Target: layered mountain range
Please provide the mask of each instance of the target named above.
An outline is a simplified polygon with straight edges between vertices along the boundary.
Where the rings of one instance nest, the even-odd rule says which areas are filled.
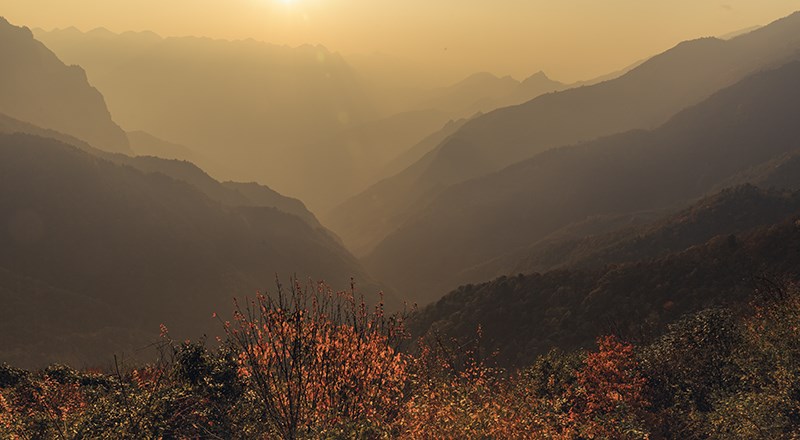
[[[543,240],[561,229],[594,216],[604,216],[680,207],[742,173],[795,151],[800,143],[800,133],[795,116],[800,102],[800,62],[793,62],[775,70],[759,73],[713,95],[705,101],[681,112],[660,128],[627,132],[576,145],[551,150],[490,175],[450,187],[408,219],[399,230],[385,239],[367,258],[368,266],[385,281],[414,295],[421,303],[434,299],[436,294],[470,280],[464,276],[472,267]]]
[[[347,289],[353,277],[372,303],[384,289],[388,307],[399,310],[404,300],[426,306],[410,321],[416,335],[447,334],[466,339],[480,325],[505,364],[522,365],[553,347],[581,348],[610,326],[622,335],[661,330],[678,315],[710,306],[742,302],[767,270],[795,280],[800,179],[800,13],[770,24],[726,39],[707,38],[685,42],[602,81],[566,85],[538,73],[523,81],[480,73],[450,87],[430,91],[398,113],[381,115],[370,91],[344,58],[321,47],[286,48],[257,42],[162,37],[149,33],[80,32],[74,29],[36,33],[49,47],[36,40],[30,31],[0,21],[0,78],[0,285],[1,359],[31,366],[57,360],[86,365],[106,361],[110,352],[137,353],[164,322],[179,338],[219,332],[217,323],[203,317],[230,309],[232,299],[269,288],[293,275]],[[284,188],[303,199],[284,196]]]
[[[189,161],[130,155],[128,136],[113,122],[100,94],[90,86],[79,68],[66,67],[24,28],[16,28],[4,21],[0,27],[1,48],[16,57],[0,69],[5,72],[27,71],[23,76],[7,75],[2,87],[19,95],[0,95],[0,143],[0,268],[1,321],[3,330],[0,358],[27,366],[57,361],[83,365],[106,364],[114,352],[134,357],[157,336],[159,324],[168,325],[177,337],[197,337],[222,330],[210,317],[213,311],[224,314],[231,310],[233,298],[275,289],[276,279],[286,284],[293,275],[302,283],[324,281],[338,289],[349,289],[353,277],[371,302],[379,301],[380,284],[370,277],[334,234],[324,228],[304,204],[257,183],[219,182]],[[186,153],[179,145],[165,145],[148,133],[132,133],[133,146]],[[26,111],[35,105],[48,111],[62,110],[61,117],[51,120]],[[96,99],[80,102],[66,101],[74,107],[63,107],[63,96],[80,96],[83,92]],[[80,124],[59,124],[71,117],[99,131],[80,131]],[[34,81],[59,85],[52,97]],[[387,292],[385,300],[390,307],[399,308],[402,302]],[[113,137],[97,137],[103,127],[112,127]],[[60,81],[60,75],[82,81]]]
[[[299,197],[319,212],[327,211],[386,175],[381,172],[403,153],[448,122],[507,105],[521,103],[540,94],[566,87],[540,73],[520,82],[511,78],[498,78],[490,74],[476,74],[452,86],[414,92],[416,98],[392,112],[381,111],[384,99],[368,86],[370,78],[351,67],[346,58],[321,46],[284,47],[253,41],[230,41],[188,37],[164,38],[150,32],[114,33],[102,28],[84,32],[69,28],[49,31],[36,30],[34,34],[63,60],[85,67],[91,82],[104,94],[115,117],[126,130],[145,133],[169,143],[186,146],[197,155],[179,157],[194,160],[219,179],[265,182],[284,193]]]
[[[792,89],[790,74],[774,71],[800,55],[800,14],[796,14],[727,41],[709,38],[684,43],[650,59],[616,79],[540,96],[524,104],[500,109],[471,119],[442,140],[434,149],[400,173],[382,181],[323,216],[323,222],[331,226],[378,277],[420,302],[429,301],[461,283],[477,281],[466,275],[476,267],[524,247],[531,246],[568,226],[606,229],[617,224],[609,219],[638,213],[646,220],[654,217],[641,211],[675,210],[752,168],[792,151],[792,118],[787,119],[783,88]],[[774,84],[775,103],[758,101],[743,87],[759,87],[751,76],[761,71],[774,72],[763,83]],[[770,132],[790,136],[760,150],[749,144],[753,138]],[[735,113],[725,105],[759,107],[750,113]],[[708,170],[689,171],[715,158],[718,153],[719,163],[710,162]],[[761,120],[758,111],[776,113],[774,120]]]
[[[664,123],[678,111],[702,101],[714,93],[760,70],[774,68],[798,57],[800,46],[800,14],[794,14],[754,31],[728,40],[708,38],[685,42],[644,62],[621,76],[601,83],[546,94],[520,105],[502,108],[472,119],[457,131],[443,140],[425,156],[396,175],[386,178],[324,215],[322,219],[344,239],[359,256],[368,255],[379,243],[417,217],[449,186],[488,174],[552,148],[589,141],[599,137],[635,129],[652,129]],[[363,239],[361,230],[373,230],[368,239]]]

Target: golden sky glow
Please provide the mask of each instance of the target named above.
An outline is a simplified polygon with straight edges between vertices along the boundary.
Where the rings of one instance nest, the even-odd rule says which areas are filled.
[[[74,26],[84,31],[103,26],[113,31],[151,30],[165,36],[193,35],[232,39],[252,38],[275,43],[294,45],[318,43],[345,54],[383,52],[455,78],[477,71],[490,71],[499,75],[511,74],[519,79],[543,68],[551,77],[564,81],[585,79],[612,71],[667,48],[682,40],[726,33],[754,25],[767,23],[800,8],[799,0],[337,0],[5,0],[0,12],[15,24],[48,29]]]

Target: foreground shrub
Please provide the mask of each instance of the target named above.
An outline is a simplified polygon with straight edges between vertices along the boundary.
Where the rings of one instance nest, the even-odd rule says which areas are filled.
[[[571,400],[570,419],[570,438],[613,439],[645,439],[650,437],[643,418],[647,403],[644,397],[646,383],[634,354],[634,346],[624,343],[612,336],[598,338],[598,351],[587,355],[583,367],[577,374],[577,382],[575,387],[567,393]]]
[[[384,316],[381,305],[370,311],[350,293],[334,293],[322,285],[308,290],[295,285],[289,291],[259,296],[237,310],[231,323],[223,323],[228,336],[211,349],[202,341],[177,343],[165,329],[153,363],[128,370],[119,364],[110,372],[77,371],[58,364],[34,373],[0,365],[0,439],[21,439],[206,439],[543,439],[572,440],[601,439],[800,439],[800,294],[794,286],[782,294],[753,304],[753,309],[744,315],[717,308],[686,316],[650,344],[632,345],[611,336],[598,338],[596,350],[565,353],[554,350],[522,370],[506,370],[493,365],[494,354],[483,353],[480,329],[474,341],[454,341],[438,337],[420,340],[416,350],[399,350],[406,338],[402,316]]]
[[[260,412],[261,419],[269,423],[272,433],[284,439],[307,437],[366,435],[371,437],[388,435],[401,409],[407,377],[407,358],[396,349],[405,336],[400,315],[385,317],[382,303],[370,312],[363,300],[357,301],[352,290],[348,293],[335,293],[322,284],[311,290],[293,283],[288,293],[279,286],[275,295],[260,295],[243,308],[237,306],[233,323],[224,323],[231,345],[238,351],[239,372]]]

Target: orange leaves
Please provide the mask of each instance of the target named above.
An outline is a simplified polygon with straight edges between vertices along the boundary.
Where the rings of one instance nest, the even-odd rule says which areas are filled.
[[[15,412],[11,405],[8,402],[0,390],[0,426],[8,430],[13,430]]]
[[[647,403],[644,396],[646,381],[639,371],[637,362],[634,356],[632,345],[620,342],[615,336],[598,337],[598,351],[587,355],[583,367],[577,374],[577,385],[569,392],[572,402],[572,407],[569,414],[571,428],[575,433],[588,438],[647,438],[647,434],[638,427],[642,423],[638,419]]]
[[[300,431],[334,429],[343,422],[388,427],[402,400],[407,377],[406,358],[395,349],[404,333],[401,316],[386,317],[380,304],[374,313],[368,313],[365,302],[356,303],[352,293],[335,294],[325,289],[305,289],[295,284],[287,295],[279,289],[275,297],[260,295],[243,309],[237,308],[232,328],[225,327],[229,337],[239,351],[239,375],[254,389],[265,416],[285,438],[295,438]]]
[[[439,340],[435,347],[420,341],[419,355],[413,359],[410,384],[411,392],[399,424],[400,438],[414,439],[479,438],[514,439],[556,439],[558,408],[546,399],[532,394],[526,384],[526,380],[521,373],[510,373],[502,369],[487,366],[478,354],[478,348],[467,349],[471,344],[445,343]]]
[[[86,406],[81,390],[78,384],[74,383],[60,383],[46,375],[44,380],[40,384],[40,389],[33,392],[34,398],[40,407],[42,408],[55,420],[66,422],[68,418],[76,418]]]
[[[599,352],[589,354],[586,358],[584,369],[578,373],[578,383],[586,406],[585,410],[589,416],[595,412],[612,412],[621,405],[643,406],[644,402],[642,395],[645,383],[644,378],[638,376],[636,372],[637,363],[633,356],[633,345],[622,343],[612,336],[598,338]]]
[[[135,369],[131,372],[131,381],[140,389],[151,389],[156,387],[165,375],[163,368],[155,366],[149,366],[141,368]]]
[[[402,315],[385,315],[380,305],[373,311],[351,293],[337,294],[323,288],[303,289],[296,285],[288,292],[260,296],[237,307],[230,323],[219,320],[228,336],[215,351],[207,350],[202,342],[175,346],[162,325],[168,357],[162,355],[157,365],[139,368],[105,379],[62,369],[47,370],[0,391],[0,438],[13,438],[16,432],[26,433],[27,438],[58,438],[57,430],[78,432],[79,422],[98,423],[97,432],[135,432],[144,438],[230,438],[234,437],[263,438],[534,439],[644,439],[645,386],[633,347],[612,337],[599,338],[596,353],[566,355],[557,351],[540,358],[535,365],[518,372],[490,366],[480,348],[482,329],[476,329],[477,340],[462,344],[451,342],[420,343],[418,351],[402,351],[398,345],[407,338]],[[106,414],[116,413],[114,423],[105,423]],[[32,430],[34,426],[47,426],[44,435]],[[95,408],[86,413],[86,402]]]
[[[40,432],[39,436],[44,435],[48,437],[68,438],[80,422],[83,414],[87,408],[87,401],[79,384],[69,381],[57,379],[48,374],[44,374],[39,380],[26,382],[26,386],[12,389],[0,390],[0,435],[4,434],[12,438],[28,438],[31,432]]]
[[[526,371],[512,372],[490,367],[480,360],[476,350],[459,353],[463,360],[454,359],[453,352],[440,342],[439,349],[423,345],[413,367],[412,394],[404,409],[401,431],[405,438],[416,439],[458,438],[535,439],[620,439],[647,438],[646,430],[642,429],[638,417],[644,410],[644,380],[639,373],[632,346],[619,342],[614,336],[598,339],[599,351],[588,354],[579,369],[551,370],[543,375]],[[567,387],[557,392],[556,381]]]

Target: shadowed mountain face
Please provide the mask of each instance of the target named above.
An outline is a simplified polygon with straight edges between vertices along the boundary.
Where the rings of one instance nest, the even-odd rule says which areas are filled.
[[[451,187],[429,203],[379,246],[367,259],[368,264],[381,279],[425,302],[434,299],[437,293],[453,288],[464,280],[464,272],[491,259],[535,243],[564,227],[592,216],[626,213],[677,206],[699,196],[744,171],[782,156],[800,147],[800,131],[796,116],[800,110],[800,62],[794,62],[776,70],[756,75],[716,94],[701,104],[681,112],[660,128],[652,131],[634,131],[575,146],[552,150],[488,176]]]
[[[634,129],[649,129],[659,126],[680,110],[701,101],[720,89],[731,85],[760,69],[773,68],[799,56],[800,44],[800,12],[747,34],[726,41],[710,38],[686,42],[645,62],[618,78],[597,84],[543,95],[521,105],[502,108],[473,119],[452,135],[443,140],[434,150],[380,188],[372,187],[333,210],[328,223],[348,243],[357,240],[350,231],[382,225],[363,248],[370,249],[403,224],[398,220],[422,214],[408,214],[403,211],[410,206],[424,207],[426,203],[448,186],[487,174],[551,148],[592,140],[599,137]],[[365,213],[354,219],[347,212]]]
[[[145,173],[159,173],[176,180],[190,184],[210,198],[222,204],[233,207],[243,206],[275,208],[285,213],[295,215],[309,224],[312,228],[320,230],[333,237],[332,233],[323,227],[316,218],[301,201],[284,196],[266,186],[255,183],[228,182],[222,183],[218,182],[194,164],[188,161],[150,156],[129,156],[122,154],[101,151],[82,141],[55,131],[41,128],[0,114],[0,133],[11,134],[17,133],[28,134],[58,140],[101,158],[120,165],[127,165]],[[146,141],[150,136],[141,133]]]
[[[78,66],[66,66],[49,49],[34,39],[30,29],[13,26],[0,16],[0,94],[0,112],[8,116],[46,128],[56,130],[83,140],[107,151],[129,152],[130,148],[124,131],[112,121],[102,95],[88,83],[84,71]]]
[[[82,350],[72,354],[51,347],[38,361],[58,360],[62,354],[88,362],[98,362],[126,347],[141,334],[153,335],[162,321],[179,335],[195,335],[217,329],[208,317],[212,311],[230,311],[231,297],[273,287],[275,274],[324,279],[338,288],[347,288],[351,275],[361,281],[365,292],[378,292],[357,262],[330,234],[296,217],[273,208],[255,206],[253,193],[264,194],[266,190],[247,187],[247,194],[231,190],[254,203],[245,207],[220,203],[189,184],[156,172],[144,173],[129,166],[118,165],[52,139],[18,134],[0,136],[0,224],[8,226],[0,229],[0,266],[2,273],[0,291],[6,296],[36,292],[27,308],[41,311],[45,320],[60,311],[47,298],[79,298],[85,309],[68,311],[77,319],[51,321],[47,330],[61,335],[60,340],[73,339]],[[12,308],[3,308],[1,322],[23,328],[32,317]],[[4,344],[4,354],[13,353],[23,346]],[[5,298],[14,303],[23,301],[21,297]],[[38,334],[39,343],[47,334]]]
[[[310,211],[305,206],[301,201],[281,195],[268,187],[255,183],[228,182],[222,183],[215,180],[195,165],[186,161],[164,159],[150,156],[144,156],[130,157],[122,155],[111,155],[101,154],[100,156],[118,164],[128,165],[145,173],[159,173],[177,180],[190,184],[210,198],[225,205],[233,207],[265,207],[274,208],[285,213],[297,216],[313,228],[329,234]]]

